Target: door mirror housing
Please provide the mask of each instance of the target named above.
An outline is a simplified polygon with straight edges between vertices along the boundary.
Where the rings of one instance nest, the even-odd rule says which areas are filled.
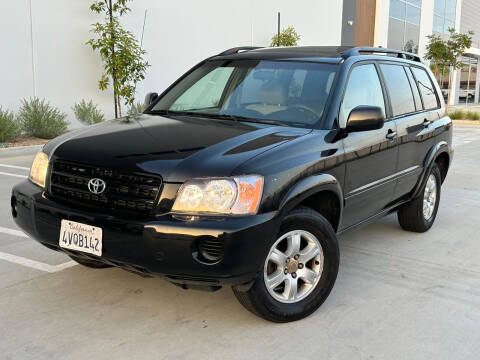
[[[384,126],[385,118],[384,113],[382,108],[373,106],[356,106],[350,113],[348,118],[347,123],[346,129],[348,133],[353,132],[358,132],[374,130],[380,129]]]
[[[146,97],[145,95],[144,105],[144,109],[147,109],[158,97],[158,93],[154,92],[149,92],[151,93],[147,93]]]

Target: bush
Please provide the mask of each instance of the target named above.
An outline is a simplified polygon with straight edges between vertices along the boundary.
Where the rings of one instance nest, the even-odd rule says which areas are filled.
[[[85,100],[81,100],[79,103],[75,103],[72,109],[77,120],[86,125],[90,125],[98,123],[104,121],[104,115],[91,100],[87,103]]]
[[[128,113],[129,116],[140,114],[145,110],[144,105],[143,103],[139,102],[138,102],[134,104],[129,108]]]
[[[8,142],[12,140],[18,136],[21,132],[21,127],[16,118],[15,117],[14,113],[8,110],[4,110],[0,106],[0,143]]]
[[[480,120],[480,114],[478,112],[472,111],[467,111],[466,114],[466,119],[471,120]]]
[[[69,123],[66,119],[67,114],[62,112],[57,108],[51,105],[48,101],[34,97],[27,100],[25,99],[22,100],[22,105],[19,111],[18,118],[25,132],[29,135],[41,138],[50,139],[55,137],[65,132]]]
[[[454,111],[449,113],[450,118],[453,120],[460,119],[464,119],[465,117],[463,110],[454,110]]]
[[[274,47],[275,46],[296,46],[301,37],[295,30],[292,26],[290,26],[285,29],[284,29],[280,32],[279,37],[277,33],[272,37],[270,46]]]
[[[454,110],[453,112],[449,113],[450,118],[454,120],[459,119],[478,120],[480,120],[480,115],[478,112],[472,111],[465,111],[461,110],[457,109],[459,110]]]

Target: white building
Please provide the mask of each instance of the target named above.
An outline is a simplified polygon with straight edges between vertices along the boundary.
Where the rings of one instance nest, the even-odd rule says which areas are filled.
[[[277,12],[281,12],[281,27],[293,26],[301,36],[300,45],[370,45],[409,49],[424,54],[427,35],[433,32],[444,32],[448,26],[455,26],[459,31],[475,30],[474,45],[465,59],[466,66],[456,74],[453,101],[479,102],[477,59],[480,54],[480,4],[478,0],[306,0],[299,1],[275,0],[251,0],[239,1],[219,0],[162,2],[157,0],[134,0],[131,4],[132,12],[122,20],[126,28],[130,30],[140,39],[146,10],[146,22],[143,45],[148,53],[147,59],[151,65],[146,78],[137,88],[137,98],[140,102],[147,91],[161,91],[192,66],[203,59],[231,47],[243,45],[268,46],[277,28]],[[102,72],[102,61],[85,43],[93,36],[90,32],[91,24],[102,19],[89,10],[90,0],[17,0],[0,2],[0,30],[3,48],[0,60],[0,106],[16,111],[22,98],[34,96],[45,98],[68,114],[73,127],[78,126],[71,111],[72,105],[82,99],[94,100],[109,118],[114,112],[112,92],[98,90],[97,82]]]

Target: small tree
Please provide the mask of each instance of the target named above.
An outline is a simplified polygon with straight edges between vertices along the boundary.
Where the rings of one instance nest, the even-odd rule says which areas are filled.
[[[440,36],[435,34],[428,36],[429,42],[426,49],[425,59],[432,61],[433,70],[436,77],[439,73],[444,74],[451,68],[456,69],[460,69],[462,65],[461,57],[465,54],[466,50],[472,46],[472,37],[474,33],[470,31],[466,34],[457,33],[454,28],[449,28],[449,37],[446,41]],[[449,109],[451,96],[451,90],[453,79],[453,70],[449,77],[449,88],[446,108],[447,114]]]
[[[274,47],[275,46],[296,46],[301,37],[295,30],[292,26],[289,26],[281,31],[280,34],[276,34],[272,37],[270,46]]]
[[[131,32],[124,29],[119,22],[119,18],[131,10],[127,5],[128,0],[97,0],[89,7],[94,13],[106,15],[103,23],[98,22],[92,25],[92,31],[97,37],[88,41],[87,44],[91,46],[94,51],[98,51],[104,63],[104,71],[98,83],[100,89],[105,90],[111,85],[113,89],[115,108],[115,117],[122,116],[121,109],[121,100],[123,99],[125,103],[131,106],[135,100],[135,92],[136,84],[145,78],[146,69],[150,65],[144,59],[146,51],[142,49]]]

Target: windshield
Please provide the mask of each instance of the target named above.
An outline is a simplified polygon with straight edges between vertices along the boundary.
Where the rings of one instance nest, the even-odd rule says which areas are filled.
[[[210,61],[196,69],[184,78],[164,95],[153,107],[152,112],[179,113],[187,113],[194,116],[219,117],[237,119],[244,121],[253,120],[261,122],[273,122],[290,126],[313,127],[321,119],[329,93],[333,83],[338,65],[315,63],[284,61],[263,61],[239,60],[237,61]]]

